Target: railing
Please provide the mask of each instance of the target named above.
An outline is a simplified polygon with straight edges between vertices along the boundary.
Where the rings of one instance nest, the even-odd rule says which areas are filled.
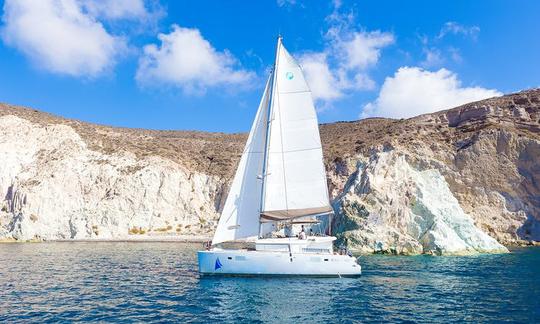
[[[302,252],[309,253],[331,253],[329,249],[317,248],[302,248]]]

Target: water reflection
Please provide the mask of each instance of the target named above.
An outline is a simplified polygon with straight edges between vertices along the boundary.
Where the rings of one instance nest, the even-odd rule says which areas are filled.
[[[399,321],[480,321],[506,320],[533,322],[539,318],[540,267],[540,249],[520,249],[511,254],[470,257],[409,257],[371,256],[362,258],[364,274],[361,278],[328,278],[274,277],[270,278],[200,277],[196,271],[196,245],[173,243],[46,243],[42,244],[0,244],[0,321],[120,321],[160,321],[169,320],[195,322],[221,321],[230,322],[282,322],[305,321],[314,322]]]

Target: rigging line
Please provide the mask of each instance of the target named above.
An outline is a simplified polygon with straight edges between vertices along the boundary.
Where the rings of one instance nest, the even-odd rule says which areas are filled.
[[[288,209],[288,202],[287,189],[286,172],[284,156],[285,156],[284,152],[283,141],[282,113],[281,109],[279,93],[279,83],[276,83],[277,101],[277,102],[279,109],[279,117],[280,115],[279,122],[280,131],[281,147],[281,153],[283,169],[283,179],[285,198],[285,205],[287,211]],[[278,58],[278,64],[279,62],[279,56]]]
[[[281,151],[284,153],[292,153],[296,152],[309,151],[322,149],[322,147],[320,146],[316,147],[303,149],[299,149],[293,150]]]
[[[318,127],[318,123],[317,118],[313,117],[308,117],[306,118],[290,119],[289,122],[304,121],[310,120],[314,120],[316,123]]]
[[[296,91],[288,91],[280,92],[280,94],[288,94],[305,93],[311,93],[311,90],[300,90]]]
[[[265,121],[266,126],[265,147],[263,152],[263,159],[262,174],[264,175],[266,172],[267,163],[268,155],[268,149],[270,134],[270,121],[272,110],[271,112],[273,97],[273,88],[275,73],[275,71],[272,71],[271,80],[271,87],[269,90],[270,92],[268,100],[266,104],[267,108],[266,116]],[[264,197],[266,182],[263,176],[262,180],[261,189],[260,214],[263,210],[264,202]]]
[[[268,156],[268,150],[270,135],[270,122],[272,117],[273,109],[272,109],[274,98],[274,87],[276,79],[276,72],[277,64],[279,59],[279,55],[281,36],[278,36],[278,42],[276,52],[276,58],[274,63],[274,67],[272,71],[271,80],[271,85],[270,92],[267,104],[267,114],[265,124],[266,122],[266,133],[264,154],[263,159],[262,174],[264,175],[266,172]],[[266,177],[263,176],[261,180],[261,195],[259,211],[259,238],[262,236],[262,223],[260,218],[260,214],[263,212],[264,206],[265,195],[266,185]]]

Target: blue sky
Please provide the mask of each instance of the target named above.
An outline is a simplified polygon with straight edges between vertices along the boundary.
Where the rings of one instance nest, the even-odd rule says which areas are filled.
[[[273,64],[276,35],[281,32],[286,47],[301,63],[313,92],[320,122],[357,119],[371,116],[406,117],[451,107],[469,101],[540,86],[540,18],[540,1],[531,0],[511,1],[314,1],[288,0],[250,1],[80,0],[1,0],[0,51],[0,102],[32,107],[63,116],[101,124],[130,127],[161,129],[190,129],[230,132],[247,131],[254,116],[269,67]]]

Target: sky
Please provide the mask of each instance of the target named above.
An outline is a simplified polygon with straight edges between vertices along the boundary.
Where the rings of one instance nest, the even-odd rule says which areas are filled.
[[[150,0],[0,0],[0,102],[30,107],[62,116],[100,124],[137,128],[242,132],[249,130],[274,58],[277,34],[282,34],[284,44],[302,66],[313,95],[320,123],[374,117],[404,118],[453,107],[464,103],[540,86],[540,0],[375,1],[269,0],[265,1],[215,0],[180,1]]]

